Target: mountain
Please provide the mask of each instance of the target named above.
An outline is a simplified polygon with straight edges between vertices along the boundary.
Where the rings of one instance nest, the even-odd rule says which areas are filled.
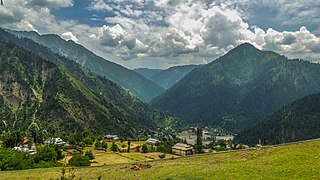
[[[285,57],[273,52],[267,51],[260,51],[250,44],[246,43],[233,49],[225,55],[210,63],[194,70],[172,87],[151,102],[154,106],[171,112],[190,123],[203,125],[220,126],[230,131],[237,132],[249,126],[250,124],[264,120],[268,116],[272,115],[275,111],[297,99],[320,91],[320,65],[300,60],[289,60]]]
[[[254,144],[258,143],[260,138],[262,141],[262,143],[275,144],[291,142],[311,139],[320,138],[320,93],[310,95],[295,101],[292,103],[279,110],[269,118],[265,121],[252,126],[245,130],[239,133],[236,139],[239,142],[249,144]]]
[[[164,90],[153,82],[132,70],[127,69],[119,65],[112,62],[106,60],[96,55],[82,46],[71,41],[66,41],[57,35],[50,34],[46,35],[40,35],[36,32],[14,31],[9,30],[7,31],[19,37],[25,37],[30,39],[38,43],[47,47],[52,51],[60,55],[68,58],[80,64],[84,67],[89,69],[93,72],[104,77],[105,77],[127,89],[135,96],[142,100],[147,102],[152,99],[152,98],[161,94]]]
[[[175,84],[189,73],[194,69],[201,66],[202,65],[187,65],[183,66],[177,66],[171,67],[158,73],[151,77],[150,78],[151,80],[157,84],[165,89],[167,89],[174,85]]]
[[[157,69],[141,68],[137,68],[139,69],[134,69],[134,71],[145,77],[149,79],[153,76],[161,72],[163,70],[161,69]]]
[[[53,53],[45,47],[38,44],[28,39],[20,39],[0,29],[1,58],[0,75],[0,110],[0,130],[9,127],[16,129],[26,129],[32,120],[33,115],[43,126],[49,130],[62,131],[81,131],[86,129],[98,133],[115,133],[120,135],[131,136],[136,134],[139,129],[154,129],[163,119],[165,114],[152,108],[148,105],[133,97],[126,91],[116,84],[102,77],[98,76],[70,60]],[[25,49],[31,49],[41,56],[39,56]],[[13,44],[14,43],[25,48],[23,49]],[[44,59],[52,61],[50,62],[44,60]]]

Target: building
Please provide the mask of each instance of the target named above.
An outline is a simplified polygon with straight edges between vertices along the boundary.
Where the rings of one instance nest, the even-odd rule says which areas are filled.
[[[26,147],[14,147],[13,150],[23,152],[30,154],[35,154],[37,153],[33,150]]]
[[[111,134],[104,136],[103,139],[104,141],[109,142],[114,142],[119,140],[119,137],[116,135],[109,135]]]
[[[48,145],[50,144],[59,145],[64,145],[62,146],[66,145],[66,141],[65,143],[61,138],[53,138],[46,140],[44,143]]]
[[[151,138],[150,138],[146,141],[146,144],[152,145],[156,145],[157,144],[161,142],[157,139]]]
[[[193,147],[187,144],[179,143],[175,144],[172,148],[172,153],[177,155],[186,156],[191,155],[195,152],[194,151]]]

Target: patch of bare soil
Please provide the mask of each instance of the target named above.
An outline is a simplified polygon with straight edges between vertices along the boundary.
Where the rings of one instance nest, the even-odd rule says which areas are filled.
[[[152,167],[150,164],[138,164],[136,163],[132,165],[130,169],[137,171],[145,169],[148,169]]]

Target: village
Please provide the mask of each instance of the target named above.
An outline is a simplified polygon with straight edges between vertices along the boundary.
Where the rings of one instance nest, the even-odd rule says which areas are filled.
[[[114,134],[109,134],[100,138],[86,137],[79,143],[70,142],[59,137],[52,137],[43,142],[42,146],[53,146],[60,149],[63,156],[59,161],[62,164],[67,165],[72,157],[78,154],[85,155],[89,154],[91,166],[99,166],[111,164],[125,163],[163,159],[172,159],[183,156],[188,156],[201,153],[215,153],[221,151],[225,151],[237,149],[250,148],[246,145],[234,145],[233,143],[234,135],[220,133],[209,128],[199,128],[190,127],[190,128],[179,133],[175,133],[175,131],[166,132],[160,131],[154,131],[145,136],[141,135],[138,139],[125,139]],[[26,152],[30,154],[36,154],[34,145],[30,145],[26,139],[18,146],[13,148],[13,150]],[[201,130],[201,135],[198,134],[199,129]],[[199,148],[199,142],[201,147]]]

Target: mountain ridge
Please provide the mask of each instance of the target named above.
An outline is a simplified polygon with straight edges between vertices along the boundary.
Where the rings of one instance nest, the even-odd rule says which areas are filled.
[[[147,102],[156,96],[162,93],[163,89],[150,80],[135,72],[124,67],[120,65],[106,60],[101,57],[96,55],[91,51],[79,44],[77,44],[72,41],[67,41],[63,40],[60,36],[54,34],[40,35],[35,32],[18,31],[6,30],[9,32],[19,37],[23,37],[31,39],[34,41],[47,47],[52,51],[58,54],[68,58],[75,61],[83,66],[100,75],[109,79],[127,89],[135,96],[142,100]]]
[[[29,39],[20,39],[0,29],[0,40],[4,39],[7,42],[16,44],[37,54],[43,58],[56,64],[64,71],[68,72],[69,79],[73,79],[76,85],[82,84],[77,89],[87,89],[85,94],[93,94],[89,91],[93,91],[95,95],[88,96],[90,97],[99,96],[97,104],[109,104],[105,107],[111,106],[115,110],[112,110],[115,114],[124,115],[122,119],[120,118],[126,126],[132,126],[121,132],[122,134],[131,135],[135,133],[139,128],[148,129],[152,129],[159,125],[166,114],[152,108],[148,105],[133,97],[126,91],[116,84],[100,76],[98,76],[73,61],[55,54],[43,46],[34,42]],[[120,132],[121,128],[113,128],[111,132]],[[111,124],[112,127],[117,127],[119,123]],[[126,123],[129,119],[131,123]],[[101,133],[101,127],[98,128]],[[93,105],[94,108],[97,105]],[[98,106],[95,108],[99,109]]]
[[[312,64],[308,62],[296,60],[288,60],[286,57],[270,51],[260,51],[250,44],[246,43],[233,49],[223,56],[208,64],[194,70],[176,84],[159,96],[150,101],[155,107],[169,111],[190,123],[194,124],[220,126],[232,131],[238,131],[255,122],[261,121],[283,106],[290,103],[298,98],[320,91],[320,80],[317,76],[320,72],[320,66],[317,64]]]

